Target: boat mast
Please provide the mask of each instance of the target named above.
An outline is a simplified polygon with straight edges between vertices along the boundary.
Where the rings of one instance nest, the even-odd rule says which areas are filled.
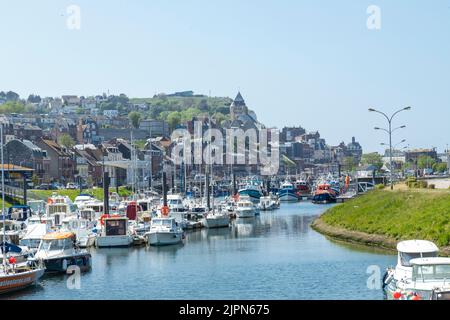
[[[6,239],[5,215],[5,201],[4,174],[4,156],[3,151],[4,147],[3,140],[3,123],[1,123],[0,126],[1,153],[2,175],[1,181],[2,195],[2,209],[3,231],[2,251],[3,255],[3,266],[5,273],[6,271],[6,247],[5,243]]]

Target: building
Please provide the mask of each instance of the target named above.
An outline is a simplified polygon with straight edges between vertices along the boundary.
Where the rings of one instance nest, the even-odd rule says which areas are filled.
[[[74,154],[76,161],[78,176],[81,177],[84,182],[90,182],[94,185],[98,185],[102,181],[103,175],[102,165],[100,161],[99,155],[101,159],[101,152],[96,152],[99,151],[95,146],[91,144],[85,145],[78,145],[74,146]]]
[[[52,140],[45,139],[41,139],[35,143],[36,145],[43,150],[45,150],[50,161],[49,169],[48,174],[50,179],[64,183],[70,182],[75,180],[76,170],[76,161],[75,161],[72,153],[61,146],[56,142]]]
[[[81,144],[92,144],[97,145],[102,141],[102,137],[99,134],[99,128],[97,123],[91,116],[86,118],[80,118],[79,122],[77,126],[77,136],[76,140]]]
[[[35,125],[27,124],[24,124],[20,125],[14,125],[14,136],[19,139],[24,140],[22,139],[28,140],[35,141],[39,139],[43,136],[43,130],[39,127]]]
[[[347,151],[347,156],[350,156],[354,158],[357,163],[359,163],[361,160],[362,155],[363,151],[361,145],[356,141],[355,137],[352,137],[352,142],[346,145],[347,148],[346,153]]]
[[[144,130],[146,130],[149,134],[149,138],[154,138],[160,136],[169,136],[170,134],[169,125],[166,121],[162,120],[158,120],[148,119],[147,120],[143,120],[140,122],[139,129]]]
[[[117,110],[104,110],[103,113],[103,115],[109,118],[115,118],[119,116],[119,111]]]
[[[48,182],[50,179],[48,173],[50,170],[50,160],[47,156],[47,152],[39,147],[28,140],[13,139],[6,143],[5,147],[4,154],[5,163],[11,164],[23,167],[32,168],[34,169],[34,173],[38,179],[38,183]]]
[[[242,116],[248,115],[248,108],[246,105],[245,101],[242,96],[240,92],[239,91],[237,95],[230,106],[230,112],[231,120],[236,120],[240,118]]]
[[[405,154],[405,162],[408,162],[413,164],[417,164],[418,159],[421,157],[426,156],[430,157],[438,162],[438,158],[437,153],[435,149],[416,149],[414,150],[406,151]]]
[[[284,127],[281,132],[280,135],[280,142],[290,142],[295,141],[296,138],[301,136],[305,134],[306,133],[305,129],[300,126],[298,127]]]

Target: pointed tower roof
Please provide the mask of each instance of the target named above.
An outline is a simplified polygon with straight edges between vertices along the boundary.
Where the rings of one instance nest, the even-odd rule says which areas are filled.
[[[240,92],[239,91],[236,97],[233,102],[233,105],[238,106],[245,106],[245,101],[242,96]]]

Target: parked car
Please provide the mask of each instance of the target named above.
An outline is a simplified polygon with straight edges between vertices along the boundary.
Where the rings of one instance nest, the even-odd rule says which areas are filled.
[[[36,187],[38,188],[35,189],[42,190],[50,190],[50,185],[45,183],[42,184]]]
[[[69,182],[68,184],[67,182],[66,189],[79,189],[79,186],[75,183]]]

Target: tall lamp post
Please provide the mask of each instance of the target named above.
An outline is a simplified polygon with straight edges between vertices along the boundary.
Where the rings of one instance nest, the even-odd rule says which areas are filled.
[[[390,180],[391,190],[393,190],[393,183],[392,152],[392,133],[395,131],[406,127],[405,125],[392,129],[392,121],[395,116],[399,113],[403,111],[409,110],[412,108],[409,106],[404,108],[403,108],[395,112],[390,116],[389,116],[383,112],[380,111],[373,108],[368,108],[369,112],[375,112],[380,114],[384,116],[388,122],[388,129],[381,128],[377,127],[373,128],[376,130],[382,130],[388,133],[389,137],[390,163]]]

